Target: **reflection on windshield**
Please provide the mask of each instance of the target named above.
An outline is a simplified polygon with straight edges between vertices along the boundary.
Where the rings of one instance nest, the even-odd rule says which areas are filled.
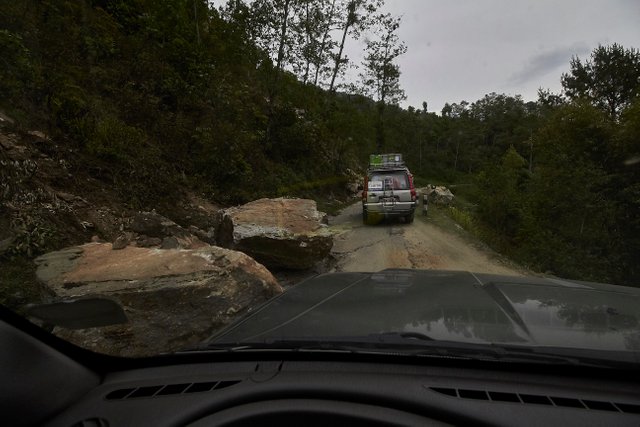
[[[259,341],[263,339],[278,339],[329,337],[364,337],[392,332],[410,332],[423,334],[435,340],[456,341],[472,343],[495,343],[610,350],[638,350],[640,341],[637,297],[633,294],[600,291],[589,287],[569,287],[552,284],[508,283],[479,283],[474,276],[457,272],[417,272],[409,270],[380,272],[354,282],[344,279],[337,282],[325,281],[312,281],[290,290],[256,318],[236,330],[226,339],[235,335],[238,341]]]
[[[638,331],[637,301],[627,295],[620,295],[604,299],[607,303],[595,304],[586,301],[593,301],[593,290],[585,290],[581,298],[575,294],[575,289],[570,296],[565,290],[538,286],[514,285],[500,285],[500,288],[510,300],[511,305],[517,314],[518,319],[511,319],[501,309],[471,309],[463,307],[449,306],[426,312],[421,322],[411,322],[404,325],[402,331],[423,333],[435,339],[461,340],[471,342],[493,342],[510,343],[527,342],[549,346],[580,347],[607,350],[617,349],[640,350],[640,335]],[[526,331],[518,325],[526,325]]]
[[[403,332],[419,332],[427,335],[432,338],[439,339],[459,340],[469,342],[486,342],[519,343],[528,341],[526,337],[512,324],[503,312],[497,309],[470,309],[450,307],[451,308],[442,308],[425,313],[425,318],[429,321],[419,322],[412,322],[404,325]]]
[[[623,348],[630,350],[640,350],[638,336],[638,319],[640,315],[637,297],[625,294],[606,293],[588,289],[573,289],[569,292],[564,288],[517,285],[500,285],[500,288],[523,320],[528,326],[533,336],[544,334],[545,341],[553,341],[555,345],[572,346],[582,346],[587,339],[590,348],[608,349]],[[581,334],[579,340],[575,339],[576,334],[571,331]]]

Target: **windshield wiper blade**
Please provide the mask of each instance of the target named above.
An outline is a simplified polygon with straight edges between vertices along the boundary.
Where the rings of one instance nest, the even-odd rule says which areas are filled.
[[[396,341],[406,342],[407,340],[424,341],[436,341],[435,339],[425,334],[418,332],[384,332],[386,333],[373,334],[369,336],[372,337],[377,338],[384,342],[386,342],[390,340],[394,342],[394,338],[399,338]]]
[[[271,349],[292,350],[308,350],[312,349],[323,350],[347,349],[352,350],[383,349],[387,346],[403,345],[418,345],[423,342],[436,342],[430,337],[421,333],[411,332],[388,332],[390,333],[371,334],[367,336],[316,337],[312,338],[304,337],[289,337],[281,339],[266,339],[262,341],[238,342],[220,342],[207,344],[191,349],[195,351],[218,350],[230,351]]]
[[[354,346],[344,344],[353,344],[355,340],[338,338],[332,339],[310,339],[306,338],[300,339],[288,339],[268,340],[260,342],[225,342],[205,344],[192,348],[183,350],[180,352],[233,352],[250,351],[273,350],[289,351],[308,350],[340,350],[349,347],[349,351]]]
[[[604,368],[640,369],[637,359],[637,355],[624,352],[601,354],[597,351],[549,347],[528,347],[508,344],[470,343],[451,341],[438,341],[422,333],[410,332],[389,332],[364,336],[297,338],[270,339],[260,342],[242,342],[212,343],[187,351],[191,352],[248,352],[271,351],[302,352],[306,351],[390,354],[401,356],[408,356],[442,358],[452,358],[468,360],[513,363],[554,364]]]
[[[577,365],[587,367],[599,367],[632,369],[636,370],[640,369],[639,358],[640,354],[635,351],[613,351],[590,349],[555,347],[528,347],[520,346],[506,345],[501,347],[507,351],[509,356],[514,356],[523,358],[528,357],[538,359],[546,358],[550,360],[556,360],[560,361],[565,360]]]
[[[580,349],[572,349],[528,347],[494,344],[476,344],[452,342],[443,343],[439,342],[431,342],[421,347],[405,347],[405,352],[412,355],[430,357],[457,357],[471,360],[512,363],[555,364],[599,368],[605,368],[640,369],[639,365],[634,355],[619,352],[615,354],[599,355],[592,351]]]
[[[187,353],[199,352],[232,353],[239,352],[270,351],[303,352],[307,351],[391,354],[402,356],[433,357],[439,358],[443,357],[470,360],[511,362],[560,363],[578,364],[574,359],[564,356],[558,356],[512,352],[493,346],[480,347],[463,343],[440,342],[436,345],[420,345],[421,342],[436,343],[433,339],[420,336],[415,337],[411,333],[407,338],[403,334],[389,333],[370,336],[367,341],[347,340],[296,340],[288,339],[254,343],[234,343],[210,345],[182,351]]]
[[[553,364],[565,364],[581,366],[602,367],[630,367],[639,368],[637,356],[626,352],[604,353],[596,350],[549,347],[541,347],[491,343],[469,343],[453,341],[439,341],[419,332],[389,332],[370,335],[381,343],[390,346],[389,350],[401,351],[418,356],[441,356],[490,361]]]

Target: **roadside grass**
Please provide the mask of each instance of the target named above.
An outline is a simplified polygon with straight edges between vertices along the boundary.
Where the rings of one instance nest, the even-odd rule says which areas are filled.
[[[447,208],[446,213],[449,217],[486,246],[496,252],[507,256],[508,251],[501,236],[498,235],[492,230],[477,219],[476,213],[478,204],[473,201],[479,198],[477,187],[473,184],[460,184],[451,186],[454,197],[452,205]]]
[[[476,219],[475,214],[478,205],[472,201],[476,199],[476,189],[474,184],[462,184],[444,185],[450,189],[454,195],[453,203],[449,206],[429,204],[427,216],[423,214],[422,199],[415,216],[425,222],[433,224],[446,231],[456,235],[472,245],[491,252],[515,269],[530,274],[529,267],[521,265],[516,259],[512,259],[504,250],[498,237]]]
[[[447,185],[446,181],[440,178],[428,176],[422,176],[414,175],[414,184],[416,188],[426,187],[428,185],[436,185],[438,186],[443,185]]]
[[[431,185],[444,186],[450,189],[454,195],[453,201],[451,206],[443,206],[432,203],[428,205],[428,214],[427,218],[431,219],[434,223],[452,231],[459,231],[459,227],[461,227],[471,234],[478,238],[482,238],[482,234],[474,218],[475,209],[477,205],[472,201],[476,194],[475,184],[471,183],[465,183],[451,184],[435,179],[430,179],[420,178],[419,183],[425,184],[421,186]],[[424,217],[423,212],[422,195],[419,195],[420,199],[420,216]]]
[[[472,183],[460,183],[447,186],[454,195],[453,201],[450,206],[442,207],[438,207],[446,216],[475,237],[483,241],[486,237],[484,230],[475,218],[475,212],[477,208],[477,204],[472,201],[476,198],[476,186]]]
[[[536,274],[526,266],[521,264],[516,260],[510,257],[502,251],[497,250],[493,245],[481,226],[475,222],[469,213],[456,207],[436,206],[430,206],[426,217],[421,211],[420,214],[416,213],[416,220],[434,225],[443,230],[458,237],[471,246],[490,255],[490,257],[510,268],[523,274]]]
[[[456,223],[466,230],[470,232],[478,237],[480,237],[475,225],[474,220],[469,211],[462,209],[458,208],[455,206],[449,206],[447,213]]]
[[[423,207],[421,203],[418,208],[420,211],[416,211],[416,219],[433,224],[444,230],[463,237],[468,237],[470,233],[463,229],[448,213],[448,208],[443,206],[439,206],[432,204],[429,205],[427,215],[424,215]]]

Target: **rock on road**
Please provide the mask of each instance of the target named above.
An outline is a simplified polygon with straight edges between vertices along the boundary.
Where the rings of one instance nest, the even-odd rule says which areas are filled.
[[[474,272],[513,275],[524,275],[525,271],[482,245],[473,243],[471,238],[466,238],[455,233],[449,232],[419,217],[421,210],[416,210],[416,220],[411,224],[406,224],[399,220],[390,220],[374,225],[363,225],[361,217],[361,203],[356,203],[344,209],[338,216],[330,218],[330,226],[335,235],[332,253],[337,260],[334,270],[348,272],[373,272],[388,268],[404,268],[462,270]]]

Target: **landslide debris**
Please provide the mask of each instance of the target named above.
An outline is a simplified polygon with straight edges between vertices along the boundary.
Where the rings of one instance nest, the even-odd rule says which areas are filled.
[[[115,251],[110,243],[90,243],[45,254],[36,259],[38,279],[46,286],[56,301],[97,297],[112,299],[122,306],[128,319],[128,323],[80,330],[73,330],[56,327],[53,333],[80,346],[102,353],[132,357],[146,356],[189,348],[199,344],[239,315],[282,292],[280,285],[266,268],[243,253],[209,245],[196,249],[160,249],[129,246]]]
[[[240,206],[227,209],[220,212],[215,235],[219,245],[244,252],[270,268],[281,268],[298,270],[311,268],[317,263],[328,257],[333,243],[333,237],[327,226],[325,214],[317,210],[316,202],[308,199],[290,199],[284,198],[268,199],[264,198]]]

